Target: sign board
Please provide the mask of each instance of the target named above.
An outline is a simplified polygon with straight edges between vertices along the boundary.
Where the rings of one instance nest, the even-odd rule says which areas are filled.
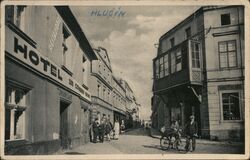
[[[89,92],[84,88],[74,79],[52,61],[48,59],[48,58],[44,56],[38,51],[9,28],[6,25],[6,32],[5,30],[6,36],[5,47],[6,54],[10,54],[18,60],[24,63],[30,67],[31,67],[37,71],[38,71],[47,77],[53,79],[53,80],[58,82],[70,90],[75,92],[79,94],[81,97],[90,101],[91,101],[91,96]]]

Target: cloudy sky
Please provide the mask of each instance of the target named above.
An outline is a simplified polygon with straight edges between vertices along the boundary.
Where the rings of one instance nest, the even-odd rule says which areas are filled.
[[[162,35],[181,21],[197,10],[201,6],[122,6],[83,6],[79,7],[71,7],[71,8],[93,48],[101,46],[107,49],[113,71],[113,73],[117,76],[123,77],[130,85],[133,89],[138,102],[141,104],[140,113],[141,118],[145,119],[149,119],[151,112],[152,83],[153,74],[152,67],[152,59],[157,55],[157,50],[154,45],[157,43],[161,35]],[[125,13],[124,16],[114,16],[114,13],[109,16],[105,16],[107,11],[111,11],[111,10]],[[101,16],[97,16],[96,11],[100,11]]]

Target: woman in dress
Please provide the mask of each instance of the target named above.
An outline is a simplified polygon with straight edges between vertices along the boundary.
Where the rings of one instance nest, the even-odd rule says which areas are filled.
[[[114,133],[114,138],[116,141],[119,137],[120,127],[120,125],[117,119],[114,124],[114,129],[115,135]]]

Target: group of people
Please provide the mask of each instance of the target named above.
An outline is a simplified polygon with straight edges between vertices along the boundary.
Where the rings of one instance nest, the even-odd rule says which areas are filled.
[[[195,122],[195,117],[192,115],[189,117],[190,121],[186,123],[183,129],[184,129],[184,133],[186,138],[186,142],[185,149],[187,151],[189,151],[191,144],[191,151],[195,151],[196,147],[196,139],[198,136],[198,125],[196,121]],[[178,140],[181,136],[180,131],[181,130],[179,124],[177,120],[174,120],[171,125],[170,130],[169,130],[162,131],[172,135],[172,137],[178,138]],[[191,141],[192,143],[192,144],[190,143]]]
[[[97,143],[98,138],[100,142],[102,143],[104,142],[104,138],[106,135],[107,140],[110,141],[112,137],[114,140],[118,140],[120,132],[120,125],[117,119],[114,124],[114,125],[111,123],[110,118],[107,118],[107,120],[104,116],[100,121],[98,118],[95,118],[94,122],[90,125],[90,141],[94,143]]]

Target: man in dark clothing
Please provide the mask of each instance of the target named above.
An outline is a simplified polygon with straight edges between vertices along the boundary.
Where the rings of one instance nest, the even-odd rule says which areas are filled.
[[[93,142],[96,143],[97,141],[97,137],[99,134],[99,127],[98,118],[96,118],[94,122],[92,128],[93,126],[93,132],[94,136],[93,139],[94,137]]]
[[[98,129],[99,129],[99,139],[102,144],[104,141],[105,128],[105,124],[103,119],[102,119]]]
[[[192,140],[192,146],[191,151],[195,151],[196,145],[196,137],[199,137],[197,136],[198,130],[198,126],[196,121],[194,121],[195,118],[192,114],[190,117],[190,122],[186,125],[185,129],[186,137],[186,145],[185,147],[186,151],[189,151],[190,140]]]

